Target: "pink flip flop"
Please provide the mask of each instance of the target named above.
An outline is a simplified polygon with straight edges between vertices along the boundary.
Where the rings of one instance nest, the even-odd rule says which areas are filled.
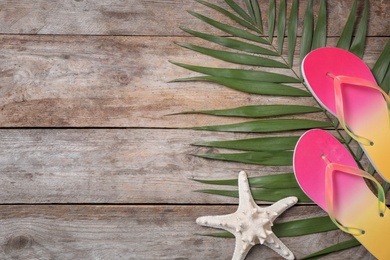
[[[349,135],[357,141],[363,149],[371,162],[381,176],[388,181],[390,181],[390,163],[388,163],[388,158],[390,151],[390,98],[377,84],[370,70],[362,60],[353,54],[345,50],[337,48],[327,47],[317,49],[309,53],[304,59],[302,63],[302,73],[309,89],[320,104],[339,119],[339,122]]]
[[[384,191],[378,182],[369,174],[359,169],[350,153],[335,137],[323,130],[315,129],[307,132],[301,136],[296,146],[293,159],[295,176],[302,190],[317,204],[328,213],[333,222],[342,230],[351,234],[375,256],[379,259],[390,259],[390,254],[388,236],[390,229],[390,213],[385,204]],[[373,194],[365,182],[364,178],[370,179],[377,185],[378,191],[378,198]]]

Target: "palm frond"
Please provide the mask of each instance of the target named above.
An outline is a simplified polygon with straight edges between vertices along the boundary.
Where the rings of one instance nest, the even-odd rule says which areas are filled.
[[[278,116],[293,115],[311,113],[320,112],[323,110],[317,107],[294,105],[258,105],[254,106],[246,106],[229,109],[219,110],[210,110],[192,111],[182,112],[177,114],[203,114],[219,116],[244,117],[253,118],[257,118]]]
[[[183,63],[171,62],[174,64],[181,67],[197,72],[213,76],[227,78],[242,80],[254,81],[258,82],[281,83],[298,83],[301,81],[293,77],[276,73],[267,72],[263,71],[239,69],[215,68],[199,66],[184,64]]]
[[[255,24],[254,19],[249,15],[237,4],[232,0],[225,0],[226,3],[238,14],[244,19],[251,23],[251,24]]]
[[[352,239],[350,240],[344,241],[332,246],[317,252],[303,258],[301,258],[307,260],[312,259],[318,259],[318,258],[334,252],[351,248],[361,245],[358,240],[354,239]]]
[[[332,123],[321,121],[316,120],[300,119],[269,119],[267,120],[260,120],[238,123],[234,124],[220,125],[193,127],[190,129],[199,130],[215,131],[226,132],[230,132],[253,133],[268,133],[288,131],[299,130],[304,130],[316,128],[328,128],[332,127]]]
[[[299,16],[298,0],[293,0],[288,17],[286,0],[277,1],[269,0],[268,9],[268,35],[264,35],[261,8],[256,0],[248,0],[242,1],[244,8],[233,0],[225,0],[226,7],[221,6],[201,0],[196,1],[228,17],[235,25],[226,24],[192,11],[188,12],[203,22],[231,36],[226,37],[213,35],[185,28],[180,28],[191,35],[219,45],[218,49],[181,42],[176,44],[188,49],[225,62],[237,64],[235,68],[219,67],[211,67],[172,62],[173,64],[203,75],[177,79],[172,82],[200,81],[216,83],[242,92],[259,95],[302,97],[311,97],[298,73],[292,69],[296,55],[299,63],[311,50],[326,46],[327,17],[325,0],[321,0],[317,18],[315,23],[312,0],[307,1],[304,17]],[[262,133],[265,137],[238,140],[197,142],[192,145],[236,150],[231,153],[200,153],[194,155],[204,158],[269,166],[292,166],[292,151],[299,137],[295,136],[284,136],[279,133],[315,128],[333,129],[351,152],[350,144],[351,139],[342,135],[338,129],[338,123],[320,108],[282,104],[260,105],[223,109],[192,111],[177,113],[182,114],[197,113],[218,116],[241,117],[251,121],[233,124],[195,127],[190,129],[199,130],[256,133]],[[291,173],[280,173],[267,176],[253,177],[249,179],[255,199],[263,201],[274,201],[292,195],[298,196],[301,202],[310,202],[309,198],[302,192]],[[363,56],[367,31],[369,4],[366,0],[355,37],[353,31],[357,23],[357,1],[354,0],[347,21],[337,42],[337,47],[349,50],[359,56]],[[303,235],[337,229],[329,220],[310,218],[280,226],[275,232],[297,234],[299,225],[305,226],[299,235]],[[390,43],[387,44],[372,71],[379,85],[386,91],[390,92]],[[359,245],[355,239],[337,244],[313,254],[307,257],[315,257]],[[292,118],[274,119],[279,116],[294,116],[306,113],[323,113],[329,120],[322,121]],[[206,184],[237,186],[237,179],[231,180],[195,180]],[[218,190],[206,189],[199,192],[236,197],[239,193],[235,190]],[[303,20],[302,36],[298,55],[296,48],[299,19]],[[359,161],[364,151],[357,149],[353,155]],[[229,236],[229,233],[215,233],[215,236]],[[285,49],[285,34],[287,34],[287,49]],[[369,171],[374,173],[374,168],[370,166]],[[275,3],[279,3],[278,13]],[[317,221],[323,221],[319,226]],[[246,67],[253,66],[252,70]],[[270,68],[275,70],[270,73]],[[230,48],[226,50],[220,48]],[[324,223],[325,227],[321,230]]]
[[[280,1],[278,18],[277,29],[277,39],[278,53],[282,55],[284,39],[285,34],[286,18],[286,1],[284,0],[282,0]]]
[[[316,25],[314,32],[312,47],[313,50],[321,47],[325,47],[326,45],[326,37],[327,39],[326,32],[327,28],[326,11],[326,2],[325,0],[321,0],[320,5],[317,22]],[[364,26],[364,24],[361,25]]]
[[[262,33],[262,30],[243,19],[239,17],[225,9],[221,7],[202,0],[195,0],[198,2],[215,10],[223,14],[239,24],[240,25],[253,31],[260,33]]]
[[[181,46],[218,59],[233,63],[245,65],[258,66],[266,67],[281,68],[289,68],[286,64],[275,60],[263,57],[246,54],[234,52],[215,50],[212,49],[185,43],[178,42],[177,45]]]
[[[267,44],[268,44],[268,41],[263,38],[239,28],[224,24],[217,21],[209,18],[198,13],[192,11],[188,11],[190,14],[210,25],[221,30],[222,31],[232,34],[233,36],[240,37],[244,39],[260,43]]]
[[[368,18],[369,5],[368,0],[366,0],[365,3],[363,14],[358,29],[351,46],[350,51],[355,54],[361,58],[363,57],[365,44],[366,36],[367,32]]]
[[[220,141],[198,142],[192,144],[195,146],[200,146],[218,148],[223,148],[236,150],[249,151],[274,151],[293,150],[300,136],[286,136],[282,137],[278,136],[276,137],[271,137],[255,138],[235,140]]]
[[[211,159],[243,163],[250,164],[260,165],[277,166],[291,166],[292,162],[293,152],[291,151],[262,151],[260,152],[250,152],[240,153],[218,154],[214,153],[202,154],[195,154],[195,156]]]
[[[351,9],[351,11],[349,15],[346,23],[339,39],[337,45],[338,48],[342,48],[348,50],[349,50],[353,34],[353,30],[355,22],[356,13],[357,7],[357,0],[354,0],[353,5]]]
[[[313,39],[314,17],[312,7],[312,1],[308,1],[308,3],[305,14],[304,18],[304,22],[301,41],[300,58],[300,63],[301,63],[303,59],[311,50],[312,43]]]
[[[385,92],[389,93],[390,89],[390,74],[389,70],[390,66],[390,40],[389,40],[386,45],[374,66],[372,70],[373,74],[376,79],[377,82],[382,88]]]
[[[269,42],[272,43],[274,34],[275,25],[275,21],[276,9],[275,0],[270,0],[269,2],[268,19],[268,26]]]
[[[309,97],[310,95],[308,92],[288,85],[278,83],[266,82],[257,82],[252,80],[238,79],[222,77],[208,76],[199,76],[197,77],[193,77],[187,78],[177,79],[171,82],[199,81],[207,81],[220,84],[227,87],[240,91],[247,93],[263,95],[293,96],[298,97]]]
[[[254,20],[255,20],[255,24],[260,28],[261,32],[263,31],[263,25],[262,21],[261,10],[259,5],[257,1],[258,0],[247,0],[247,4],[248,10],[252,15]]]
[[[256,54],[261,54],[273,56],[277,55],[277,53],[266,48],[256,45],[242,41],[225,37],[216,36],[204,33],[199,32],[185,28],[180,28],[184,31],[194,36],[220,45],[226,47],[233,49]]]
[[[297,38],[298,20],[298,0],[293,0],[292,6],[291,8],[288,26],[288,38],[287,36],[288,44],[288,63],[292,69],[293,64],[293,60],[295,51]]]

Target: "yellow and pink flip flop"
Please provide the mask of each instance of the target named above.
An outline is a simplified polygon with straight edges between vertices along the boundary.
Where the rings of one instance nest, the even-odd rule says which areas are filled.
[[[327,47],[317,49],[309,53],[304,59],[302,63],[302,73],[307,86],[319,103],[331,113],[337,117],[341,125],[350,136],[358,142],[377,171],[386,181],[390,182],[390,164],[388,160],[390,151],[390,98],[377,84],[369,68],[360,58],[345,50],[331,47]]]
[[[333,222],[342,230],[351,234],[378,259],[390,259],[390,255],[388,235],[390,231],[390,213],[385,203],[385,195],[383,189],[376,179],[369,174],[359,169],[353,157],[343,145],[333,136],[324,130],[314,129],[302,135],[295,148],[293,161],[295,176],[302,190],[317,204],[328,213]],[[368,179],[377,185],[378,192],[378,196],[374,195],[366,184],[364,178]]]

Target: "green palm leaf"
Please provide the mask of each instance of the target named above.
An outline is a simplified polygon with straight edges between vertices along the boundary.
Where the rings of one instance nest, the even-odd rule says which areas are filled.
[[[277,224],[273,228],[274,233],[278,236],[285,237],[291,237],[304,235],[324,232],[328,231],[337,230],[337,228],[330,218],[326,216],[327,217],[318,217],[300,220],[291,221]]]
[[[319,112],[323,110],[316,107],[293,105],[259,105],[257,106],[247,106],[230,109],[220,110],[211,110],[193,111],[183,112],[179,114],[205,114],[219,116],[247,117],[252,118],[256,118],[276,116],[290,115],[299,114]]]
[[[303,258],[301,258],[307,260],[310,259],[317,259],[320,257],[324,256],[333,252],[347,249],[361,245],[355,238],[353,239],[339,243],[335,245],[322,250],[310,255]]]
[[[221,148],[240,150],[249,151],[276,151],[289,150],[293,150],[300,136],[278,136],[276,137],[253,138],[247,139],[235,140],[223,141],[219,141],[201,142],[193,143],[193,145],[198,146]]]
[[[246,93],[264,95],[308,97],[312,95],[305,90],[298,73],[292,70],[296,48],[298,26],[300,18],[298,10],[298,0],[293,0],[288,18],[287,39],[287,50],[283,49],[286,26],[286,0],[279,1],[279,10],[276,14],[275,0],[269,0],[268,17],[268,38],[263,35],[263,24],[260,7],[256,0],[244,0],[246,11],[233,0],[224,1],[235,13],[231,12],[220,6],[200,0],[196,1],[221,13],[236,23],[238,27],[223,23],[194,12],[189,13],[202,21],[230,35],[226,37],[216,36],[183,28],[189,34],[237,51],[233,52],[184,43],[177,43],[181,46],[227,62],[249,66],[257,66],[253,69],[229,68],[216,68],[171,62],[179,66],[204,75],[173,80],[177,82],[194,81],[213,82]],[[283,166],[292,165],[292,151],[299,137],[295,136],[281,136],[279,132],[286,132],[316,128],[327,128],[337,130],[337,123],[304,119],[273,119],[257,120],[234,124],[195,127],[190,129],[214,131],[261,133],[266,137],[236,140],[197,142],[192,145],[228,149],[241,150],[237,153],[229,153],[197,154],[196,156],[217,160],[222,160],[261,165]],[[262,188],[251,190],[256,200],[273,201],[292,195],[298,196],[301,202],[311,202],[296,183],[293,173],[287,174],[275,174],[250,178],[250,186]],[[222,116],[253,118],[285,116],[322,111],[316,107],[293,106],[286,104],[260,105],[233,108],[182,112],[178,114],[195,113]],[[315,25],[312,0],[308,0],[303,18],[303,26],[299,56],[300,62],[310,50],[326,46],[326,0],[321,0],[316,23]],[[337,47],[346,49],[362,57],[364,50],[368,19],[368,1],[365,1],[364,9],[354,39],[353,31],[356,26],[357,0],[354,0],[348,18],[337,43]],[[308,219],[285,224],[275,228],[280,236],[288,234],[303,235],[337,229],[329,219]],[[390,45],[388,42],[372,71],[379,85],[386,91],[390,91]],[[355,246],[359,244],[356,239],[331,246],[308,257],[316,257]],[[231,180],[196,180],[205,184],[224,185],[237,185],[237,179]],[[237,191],[227,190],[201,190],[207,193],[238,197]],[[340,135],[340,140],[352,151],[349,145],[350,139]],[[363,156],[362,150],[357,150],[353,155],[357,160]],[[263,67],[278,68],[278,73],[265,71]],[[277,37],[276,45],[272,42],[275,32]],[[230,233],[218,233],[222,236]],[[266,136],[270,133],[277,133],[270,136]],[[282,56],[287,52],[287,57]],[[370,171],[375,171],[371,166]]]
[[[387,93],[390,93],[390,69],[388,69],[386,74],[384,78],[382,83],[381,84],[382,89]]]
[[[195,154],[195,156],[211,159],[218,160],[237,162],[251,164],[259,165],[278,166],[292,166],[292,161],[293,151],[269,151],[267,152],[249,152],[243,153],[221,154]]]
[[[389,80],[384,80],[386,77],[386,73],[389,74],[390,60],[390,40],[388,40],[388,41],[380,56],[374,66],[372,70],[372,72],[375,77],[377,82],[387,93],[389,92],[389,88],[384,88],[383,86],[387,81],[387,85],[390,85]]]
[[[302,63],[303,58],[310,52],[312,44],[313,38],[314,19],[313,15],[312,6],[312,0],[309,0],[306,10],[304,20],[301,43],[300,56],[300,60]]]
[[[229,48],[238,50],[251,53],[268,55],[273,56],[277,55],[277,53],[273,51],[256,45],[241,41],[225,37],[216,36],[199,32],[195,31],[185,28],[180,28],[184,31],[192,35],[206,40]]]
[[[328,128],[333,126],[327,122],[313,120],[301,119],[272,119],[268,120],[263,120],[246,122],[234,124],[209,126],[195,127],[190,129],[199,130],[217,131],[228,132],[239,132],[262,133],[266,133],[287,131],[298,130],[302,130],[316,128]]]
[[[281,54],[283,49],[284,36],[285,32],[286,14],[286,2],[285,0],[281,0],[280,3],[279,8],[278,21],[277,25],[278,25],[277,35],[278,47],[278,53]]]
[[[354,0],[353,5],[351,9],[350,13],[345,26],[338,41],[337,46],[338,48],[342,48],[348,50],[350,49],[351,39],[352,41],[353,30],[355,22],[356,13],[357,7],[357,2],[358,1]]]
[[[223,14],[239,24],[251,30],[255,31],[259,33],[262,33],[262,31],[258,28],[245,20],[237,16],[230,12],[225,9],[218,6],[205,1],[199,0],[195,0],[198,2],[215,10]]]
[[[307,92],[297,88],[282,84],[276,83],[251,81],[243,79],[237,79],[221,77],[207,76],[200,76],[198,77],[193,77],[189,78],[177,79],[171,82],[197,81],[207,81],[217,83],[230,88],[244,92],[253,94],[268,95],[288,96],[303,97],[307,97],[311,95]]]
[[[261,12],[259,4],[258,4],[257,0],[250,0],[249,4],[251,5],[251,8],[253,11],[256,24],[261,30],[261,32],[263,32],[263,28]]]
[[[275,0],[270,0],[269,2],[268,19],[268,28],[269,40],[271,44],[273,40],[274,31],[275,27],[275,17],[276,11]]]
[[[211,25],[219,29],[224,32],[232,34],[234,36],[243,38],[252,41],[267,44],[268,42],[264,39],[256,35],[241,29],[221,23],[215,20],[214,20],[202,15],[195,12],[189,11],[190,14],[196,17],[210,25]]]
[[[366,0],[365,3],[363,14],[355,37],[353,41],[351,46],[350,51],[355,54],[361,58],[363,57],[364,50],[366,37],[367,32],[368,18],[368,8],[369,10],[368,0]]]
[[[293,64],[293,60],[296,46],[297,37],[298,19],[298,0],[293,0],[292,6],[291,8],[288,26],[288,63],[292,68]]]
[[[313,38],[312,49],[315,49],[326,46],[326,2],[325,0],[321,0],[319,13],[315,29]]]
[[[202,47],[186,43],[182,43],[178,42],[177,45],[190,49],[209,56],[229,62],[238,64],[247,65],[258,66],[278,68],[288,68],[288,66],[284,63],[279,62],[272,59],[247,54],[239,53],[224,51],[216,50]]]
[[[243,18],[249,22],[253,24],[254,22],[253,18],[249,15],[237,4],[234,1],[230,0],[225,0],[226,3],[238,14]]]
[[[237,69],[213,68],[200,66],[190,65],[185,64],[181,63],[171,62],[174,64],[181,67],[194,71],[202,73],[213,76],[243,80],[262,82],[287,83],[298,83],[301,81],[296,78],[280,74],[268,72],[260,71],[249,70]]]

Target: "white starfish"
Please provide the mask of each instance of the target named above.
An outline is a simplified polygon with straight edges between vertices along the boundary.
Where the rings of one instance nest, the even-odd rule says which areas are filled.
[[[271,229],[274,220],[287,209],[293,205],[299,200],[295,197],[288,197],[278,201],[272,205],[264,208],[259,207],[255,202],[250,191],[247,175],[244,171],[240,171],[238,180],[239,188],[239,205],[237,211],[231,214],[218,216],[206,216],[200,217],[195,221],[200,225],[224,229],[234,234],[236,241],[235,248],[232,260],[241,260],[245,258],[251,248],[256,244],[262,244],[267,246],[286,259],[294,259],[294,255],[276,236]]]

